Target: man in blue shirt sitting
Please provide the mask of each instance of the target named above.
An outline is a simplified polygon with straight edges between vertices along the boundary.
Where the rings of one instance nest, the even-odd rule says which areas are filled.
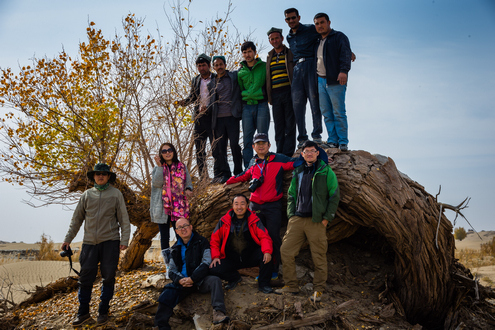
[[[225,315],[226,311],[221,281],[219,277],[209,275],[209,266],[211,262],[210,246],[208,240],[193,230],[193,227],[186,218],[180,218],[176,224],[177,241],[171,249],[171,258],[169,266],[169,276],[172,282],[166,285],[158,300],[159,304],[155,319],[155,329],[164,330],[172,329],[168,322],[173,313],[173,308],[182,300],[190,294],[198,291],[202,293],[211,292],[211,302],[213,309],[213,323],[216,324],[229,321],[229,318]]]

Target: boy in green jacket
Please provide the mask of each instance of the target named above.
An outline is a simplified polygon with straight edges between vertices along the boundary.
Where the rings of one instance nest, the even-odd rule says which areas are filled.
[[[315,269],[313,282],[314,294],[309,298],[314,301],[320,301],[322,293],[326,289],[327,271],[327,260],[326,256],[328,245],[326,234],[326,227],[335,217],[340,197],[338,184],[336,176],[328,164],[318,158],[319,153],[317,144],[313,141],[306,141],[301,148],[305,164],[296,168],[293,173],[293,177],[288,192],[288,200],[287,211],[289,220],[286,232],[282,241],[281,254],[285,287],[275,292],[280,293],[298,293],[299,289],[296,274],[295,259],[306,240],[308,240]]]
[[[244,165],[247,169],[253,156],[252,142],[255,132],[260,133],[268,133],[270,117],[265,83],[266,81],[266,63],[256,57],[256,47],[253,42],[249,41],[242,44],[241,49],[244,60],[241,64],[241,68],[238,72],[238,81],[242,96],[243,107],[242,114],[243,139],[244,143],[243,154]]]

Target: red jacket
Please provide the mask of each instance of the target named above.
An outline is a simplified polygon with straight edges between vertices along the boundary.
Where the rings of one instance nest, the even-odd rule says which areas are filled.
[[[286,156],[282,154],[268,153],[265,160],[258,158],[255,159],[255,163],[242,173],[227,180],[225,184],[230,184],[249,181],[253,178],[260,178],[262,169],[264,179],[263,184],[252,193],[250,197],[250,201],[260,204],[277,201],[281,199],[283,195],[283,185],[284,171],[293,170],[294,168],[294,159]]]
[[[225,248],[228,238],[232,221],[232,217],[235,216],[233,209],[231,209],[220,219],[211,236],[210,244],[212,260],[216,258],[223,259],[226,257]],[[273,254],[273,244],[267,230],[257,216],[248,209],[248,226],[251,236],[256,243],[261,246],[261,250],[264,254],[266,253]]]

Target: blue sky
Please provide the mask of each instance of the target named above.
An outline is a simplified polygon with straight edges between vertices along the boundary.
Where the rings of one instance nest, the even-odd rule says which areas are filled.
[[[330,16],[332,28],[346,33],[357,56],[350,72],[346,100],[349,125],[349,147],[389,156],[394,160],[399,170],[421,184],[434,196],[442,184],[442,193],[439,198],[444,203],[457,204],[467,196],[473,197],[464,213],[477,231],[494,229],[491,205],[495,197],[495,2],[491,0],[451,1],[447,0],[315,1],[253,1],[234,1],[235,10],[231,18],[242,34],[252,30],[255,38],[266,46],[260,55],[264,59],[269,49],[266,34],[272,26],[281,27],[287,33],[283,10],[289,7],[299,8],[302,23],[310,23],[317,12],[325,12]],[[144,28],[154,33],[158,25],[166,40],[170,34],[163,9],[166,5],[164,1],[77,1],[0,0],[0,68],[29,64],[33,55],[53,57],[63,48],[71,55],[76,55],[78,42],[84,41],[88,21],[94,21],[108,38],[121,30],[121,19],[130,12],[146,19]],[[43,231],[57,241],[63,241],[72,213],[57,205],[34,209],[20,202],[30,197],[21,189],[0,182],[0,227],[0,240],[35,242]],[[190,7],[190,12],[197,21],[223,14],[226,1],[196,1]],[[469,228],[462,218],[457,224]],[[447,210],[446,215],[453,220],[453,214]]]

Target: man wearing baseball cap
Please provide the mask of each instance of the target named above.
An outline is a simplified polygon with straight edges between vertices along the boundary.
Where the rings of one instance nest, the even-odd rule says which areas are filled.
[[[283,195],[283,183],[284,171],[294,170],[294,162],[298,159],[288,157],[282,154],[269,152],[270,146],[268,135],[265,133],[258,133],[254,136],[252,147],[257,154],[251,161],[248,168],[242,173],[227,180],[226,185],[241,182],[250,181],[249,189],[251,192],[249,208],[258,216],[267,230],[273,242],[273,259],[274,265],[272,279],[277,278],[280,258],[280,253],[281,239],[280,232],[282,216],[282,204],[281,199]],[[302,164],[302,160],[297,162]]]

